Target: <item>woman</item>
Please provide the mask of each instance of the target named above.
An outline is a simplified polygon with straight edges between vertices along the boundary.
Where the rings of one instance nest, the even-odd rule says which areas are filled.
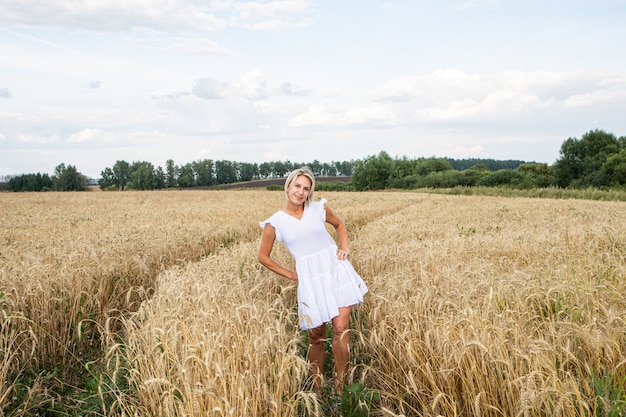
[[[259,253],[259,262],[272,271],[298,283],[298,308],[301,329],[308,330],[309,344],[308,354],[314,389],[320,393],[323,376],[325,351],[326,323],[331,321],[333,330],[332,349],[335,362],[335,391],[341,392],[348,369],[350,337],[348,333],[351,307],[363,301],[363,296],[367,291],[366,285],[347,259],[350,253],[347,229],[342,219],[333,212],[324,199],[313,203],[315,177],[307,166],[291,172],[285,183],[286,204],[265,221],[259,223],[263,230]],[[275,241],[283,243],[295,260],[295,271],[285,268],[270,257]],[[325,221],[335,228],[339,247],[326,229]]]

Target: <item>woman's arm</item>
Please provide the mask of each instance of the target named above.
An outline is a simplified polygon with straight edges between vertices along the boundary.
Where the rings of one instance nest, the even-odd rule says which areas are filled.
[[[279,275],[283,276],[291,280],[298,281],[297,272],[285,268],[276,262],[270,257],[276,237],[275,227],[268,223],[264,226],[258,257],[259,262],[267,268]]]
[[[349,241],[347,229],[345,224],[341,217],[335,214],[331,208],[327,204],[323,204],[326,212],[326,222],[332,225],[335,229],[337,234],[338,244],[339,248],[337,252],[337,258],[340,260],[345,260],[350,253],[349,246]]]

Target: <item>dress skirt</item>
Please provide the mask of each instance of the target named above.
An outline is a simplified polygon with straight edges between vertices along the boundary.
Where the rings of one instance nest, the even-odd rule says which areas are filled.
[[[368,290],[365,283],[348,260],[341,261],[337,259],[337,247],[331,247],[309,255],[296,258],[296,268],[298,275],[298,304],[300,328],[304,330],[311,329],[330,321],[339,314],[339,308],[351,306],[361,303],[364,295]]]

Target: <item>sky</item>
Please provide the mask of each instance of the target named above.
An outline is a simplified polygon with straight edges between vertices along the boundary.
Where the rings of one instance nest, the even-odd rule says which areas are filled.
[[[179,165],[205,159],[258,163],[273,161],[324,162],[359,160],[383,151],[394,157],[430,157],[511,159],[554,164],[563,142],[599,128],[618,137],[626,134],[626,0],[352,0],[255,0],[0,0],[0,176],[52,172],[61,162],[94,179],[118,160],[150,162],[163,168],[169,158]]]

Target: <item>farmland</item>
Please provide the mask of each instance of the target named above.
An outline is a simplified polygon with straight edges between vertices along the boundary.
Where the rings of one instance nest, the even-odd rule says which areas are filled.
[[[280,416],[341,414],[329,404],[337,399],[315,397],[310,393],[303,335],[297,328],[296,287],[259,265],[256,258],[261,231],[257,223],[272,214],[285,201],[282,191],[251,190],[0,194],[0,415],[49,415],[218,416],[233,415]],[[626,203],[566,199],[512,198],[389,192],[372,193],[318,192],[346,222],[351,238],[351,261],[371,289],[353,315],[351,381],[365,389],[359,393],[373,416],[537,416],[618,415],[626,409],[626,223]],[[286,250],[277,245],[274,256],[287,266],[291,261]],[[365,401],[367,393],[376,393],[376,401]]]

